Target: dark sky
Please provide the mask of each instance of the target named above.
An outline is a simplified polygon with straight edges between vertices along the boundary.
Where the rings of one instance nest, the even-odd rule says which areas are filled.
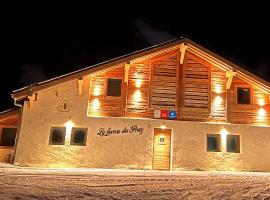
[[[152,44],[176,37],[187,36],[202,45],[244,67],[266,80],[270,81],[270,51],[268,50],[270,42],[269,20],[268,12],[261,9],[255,13],[256,8],[248,9],[231,5],[225,8],[222,4],[217,5],[217,9],[204,10],[197,7],[198,11],[190,7],[185,7],[165,12],[159,9],[154,12],[141,12],[122,9],[108,13],[103,10],[85,6],[77,7],[71,5],[67,8],[57,7],[42,7],[12,8],[6,10],[5,17],[1,19],[1,73],[2,77],[0,87],[1,92],[0,99],[0,111],[10,108],[13,102],[10,96],[11,91],[28,84],[57,76],[118,56],[147,47]],[[222,7],[226,11],[221,11]]]

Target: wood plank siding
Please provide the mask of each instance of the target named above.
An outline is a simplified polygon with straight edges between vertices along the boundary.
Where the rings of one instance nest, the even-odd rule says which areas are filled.
[[[129,74],[127,96],[127,107],[126,116],[133,117],[147,117],[151,118],[153,116],[153,112],[149,109],[149,99],[150,83],[151,65],[150,60],[145,60],[145,61],[132,64],[131,65],[129,70]]]
[[[182,102],[183,100],[182,117],[183,119],[192,120],[207,121],[209,117],[210,109],[210,102],[211,102],[210,98],[211,84],[210,86],[211,78],[211,66],[205,62],[201,59],[190,53],[186,53],[182,71],[183,71],[183,97]]]
[[[179,77],[179,73],[178,68],[179,70],[177,55],[178,54],[174,53],[173,54],[162,57],[158,59],[156,59],[151,62],[152,66],[151,92],[151,108],[156,109],[161,109],[176,110],[178,109],[177,98],[177,86]]]
[[[233,79],[232,87],[229,91],[229,100],[230,108],[229,112],[230,116],[230,122],[234,123],[247,124],[245,123],[258,124],[270,124],[270,108],[269,95],[266,94],[257,88],[249,84],[237,77]],[[251,104],[249,105],[241,105],[237,104],[237,87],[251,88]]]
[[[125,63],[121,66],[105,72],[101,72],[91,75],[89,97],[88,112],[88,116],[134,117],[145,118],[154,118],[154,110],[160,110],[177,111],[177,120],[225,122],[255,124],[270,124],[270,99],[269,95],[259,88],[239,78],[237,75],[233,77],[231,88],[227,90],[226,85],[227,81],[226,70],[187,50],[185,52],[183,64],[180,64],[179,59],[181,54],[178,49],[143,59],[137,59],[140,61],[129,63],[129,71],[125,67]],[[235,88],[240,85],[251,88],[252,101],[251,105],[245,106],[236,104],[237,93]],[[106,90],[108,78],[122,79],[121,92],[121,97],[107,97]],[[125,82],[125,74],[128,80]]]
[[[211,121],[226,122],[226,84],[227,80],[226,76],[226,72],[215,66],[212,66],[211,71],[211,108],[210,119]]]
[[[90,90],[89,100],[88,113],[89,116],[110,116],[117,117],[124,116],[124,110],[126,98],[126,87],[124,81],[124,77],[125,73],[124,66],[113,70],[95,75],[91,77]],[[108,78],[121,79],[122,81],[122,90],[121,95],[122,96],[118,97],[107,96],[107,86]]]

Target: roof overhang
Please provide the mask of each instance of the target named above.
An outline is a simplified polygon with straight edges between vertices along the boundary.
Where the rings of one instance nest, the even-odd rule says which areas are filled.
[[[113,68],[122,66],[127,63],[132,63],[137,62],[141,60],[153,57],[153,56],[179,48],[182,43],[188,46],[187,50],[195,54],[222,69],[225,71],[234,70],[239,78],[243,79],[267,93],[270,94],[270,83],[269,83],[239,66],[228,60],[205,48],[189,39],[185,38],[182,38],[174,40],[168,42],[157,45],[125,55],[117,58],[113,59],[79,70],[38,83],[16,90],[12,91],[11,97],[17,100],[22,100],[26,98],[34,93],[39,91],[59,84],[68,81],[80,78],[84,76],[97,73],[100,71],[105,71]]]

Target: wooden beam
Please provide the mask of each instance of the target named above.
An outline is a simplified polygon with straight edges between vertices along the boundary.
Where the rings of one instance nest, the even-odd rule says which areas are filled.
[[[128,82],[128,78],[130,66],[130,64],[126,63],[125,66],[125,76],[124,81],[127,82]]]
[[[185,52],[188,47],[188,46],[183,43],[180,45],[180,54],[181,52],[180,60],[180,64],[183,64],[185,53]]]
[[[34,93],[30,96],[28,96],[29,102],[29,109],[32,110],[33,110],[34,106],[34,102],[36,101],[36,97],[38,97],[36,95],[38,94]]]
[[[79,78],[78,81],[79,86],[79,90],[77,91],[79,91],[79,95],[83,94],[82,93],[83,85],[83,78]]]
[[[235,74],[237,73],[232,71],[234,70],[230,69],[232,70],[226,71],[226,76],[228,79],[226,84],[226,88],[227,90],[231,88],[232,80],[233,80],[233,76],[237,75]]]

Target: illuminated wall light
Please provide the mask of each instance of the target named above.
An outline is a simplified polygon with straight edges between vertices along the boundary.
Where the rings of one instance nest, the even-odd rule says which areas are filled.
[[[165,126],[164,121],[162,125],[161,124],[161,129],[166,129],[166,124]]]
[[[258,112],[260,114],[258,115],[263,117],[267,114],[266,113],[265,109],[261,108],[260,108]]]
[[[98,87],[95,87],[94,90],[94,94],[93,92],[94,96],[99,96],[100,95],[100,91]]]
[[[137,88],[140,88],[142,84],[142,81],[140,79],[136,79],[136,84],[135,84]]]
[[[218,106],[221,105],[223,100],[220,96],[216,96],[214,100],[214,106]]]
[[[226,143],[228,132],[224,127],[221,131],[221,148],[224,153],[226,150]]]
[[[264,106],[265,104],[265,103],[264,99],[260,99],[259,98],[258,103],[260,106]]]
[[[263,124],[265,121],[265,117],[266,113],[265,109],[261,108],[258,110],[257,120],[259,120],[257,121]]]
[[[222,93],[222,86],[219,84],[218,84],[214,86],[214,89],[215,93],[220,94]]]
[[[133,100],[137,102],[141,101],[141,94],[140,90],[137,90],[134,94],[133,99],[135,99]]]
[[[93,101],[93,108],[94,110],[98,110],[100,107],[100,103],[98,99],[96,97]]]
[[[73,126],[74,128],[74,123],[70,120],[68,121],[63,125],[66,127],[66,140],[69,140],[71,135],[72,129]]]

